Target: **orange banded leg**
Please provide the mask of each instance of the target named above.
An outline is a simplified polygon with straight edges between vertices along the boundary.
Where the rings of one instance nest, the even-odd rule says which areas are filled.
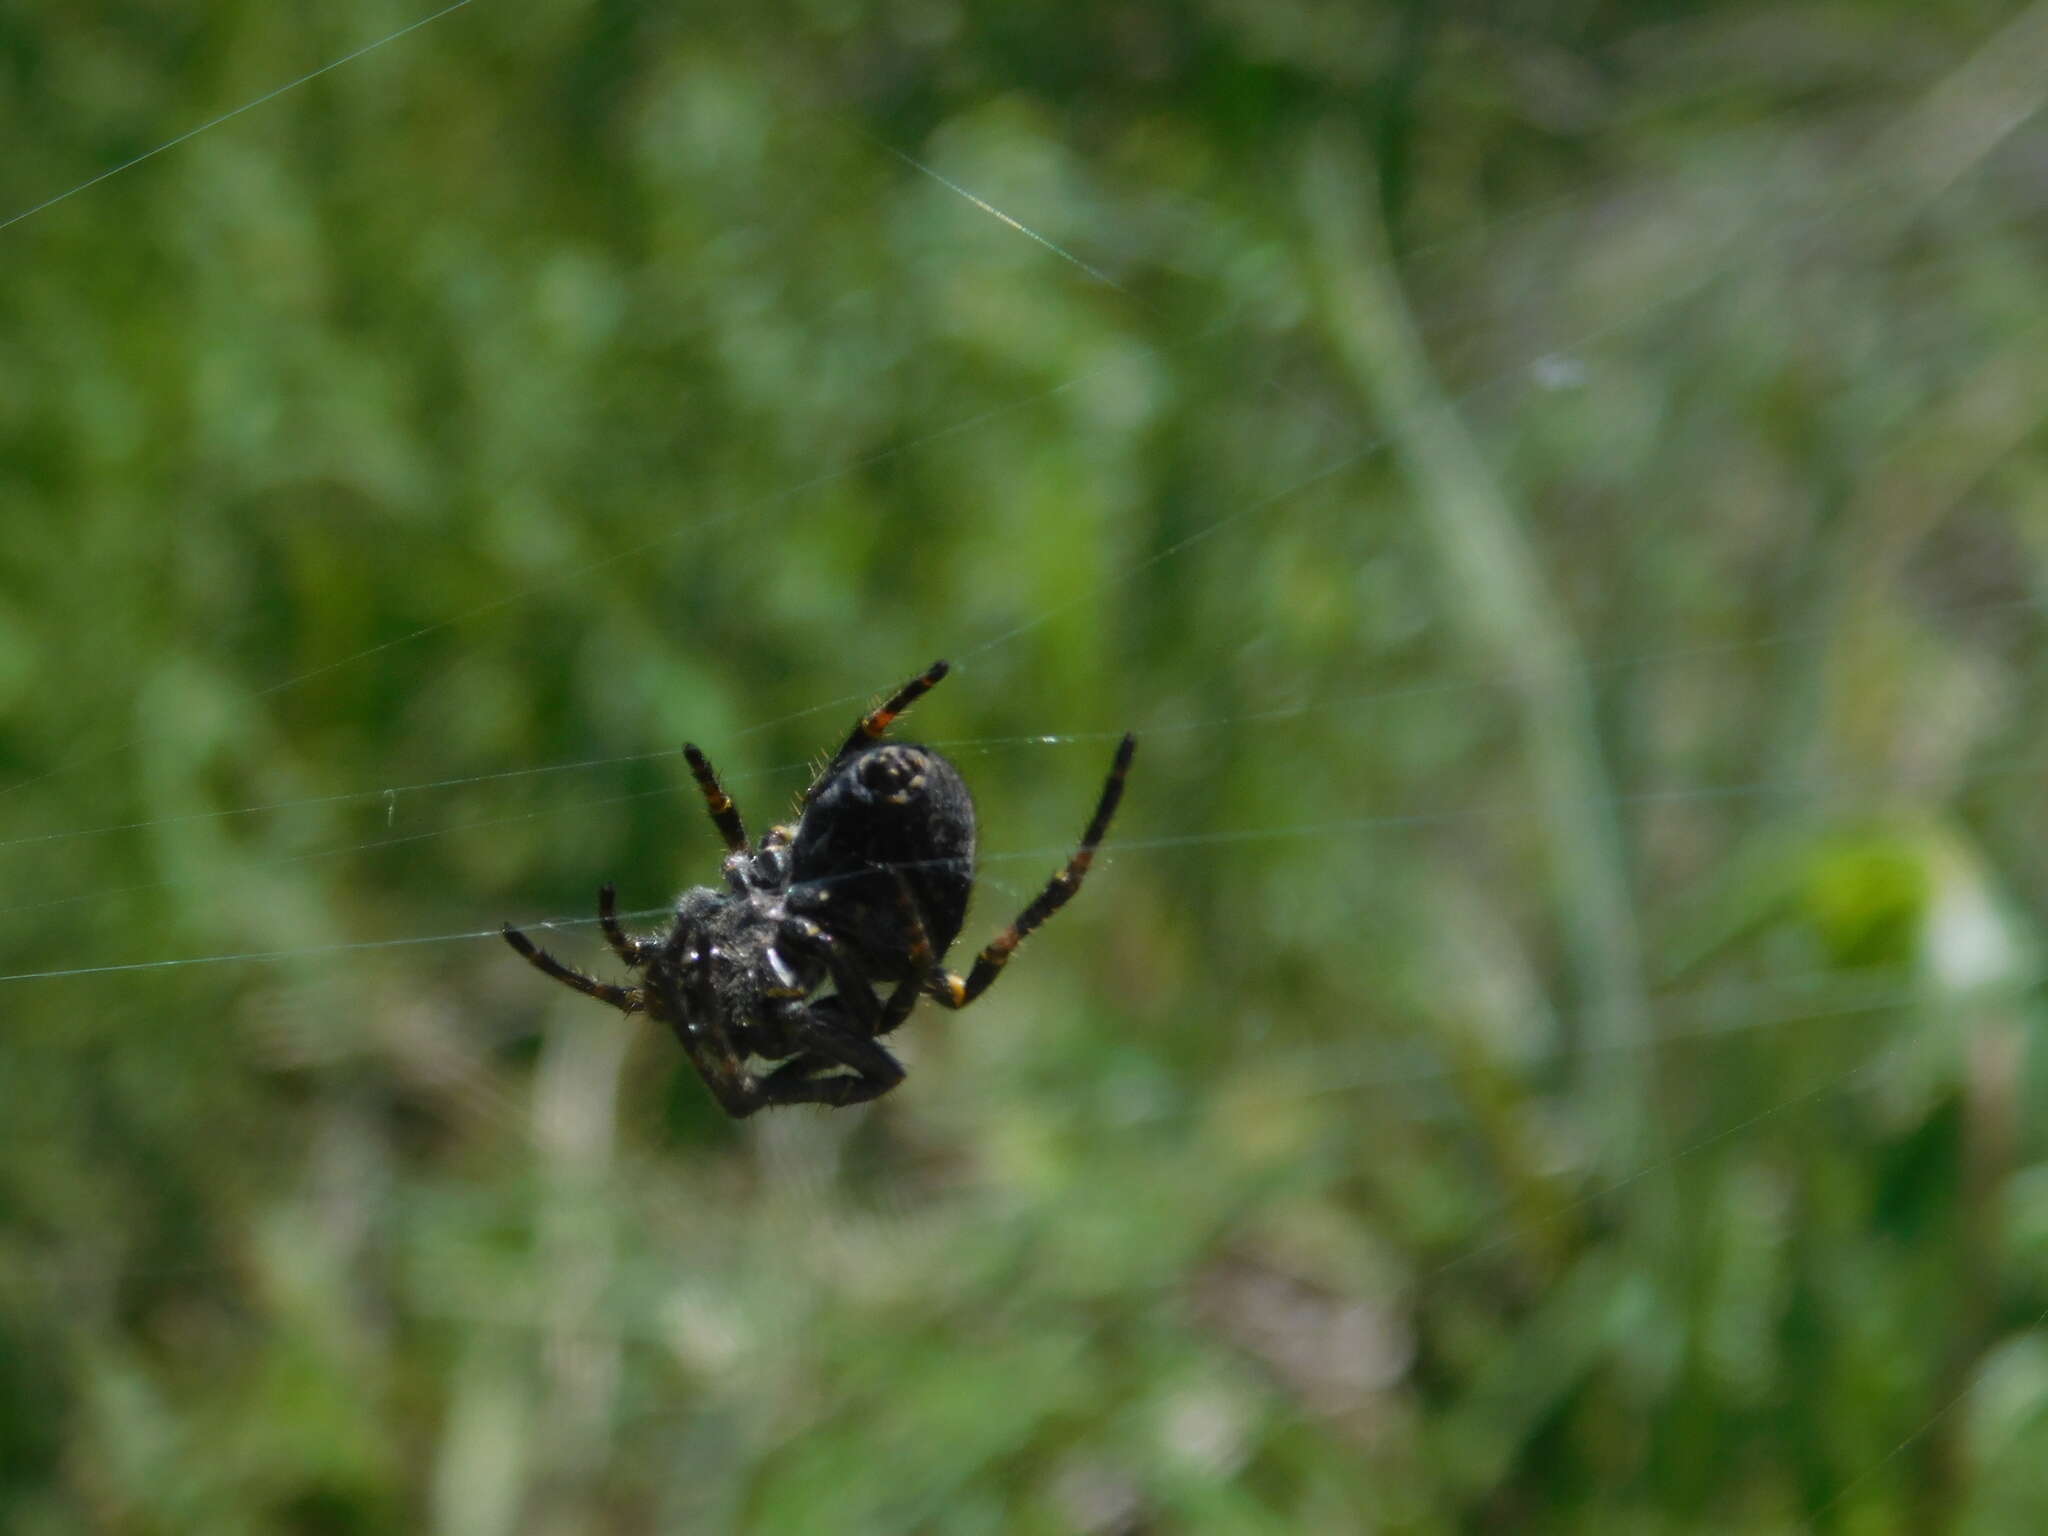
[[[629,967],[638,967],[645,963],[647,950],[659,947],[625,934],[618,923],[616,908],[616,893],[613,884],[607,883],[600,888],[598,899],[599,923],[605,940],[616,956]]]
[[[941,970],[930,982],[931,995],[948,1008],[962,1009],[979,997],[995,980],[1020,944],[1077,893],[1120,801],[1136,743],[1135,736],[1127,733],[1120,744],[1094,813],[1073,856],[1013,922],[980,953],[966,978]]]
[[[743,853],[749,848],[743,823],[733,801],[722,788],[709,761],[693,743],[686,743],[683,750],[688,765],[707,806],[710,816],[722,837],[729,853]]]
[[[644,1003],[640,989],[620,987],[603,983],[558,961],[546,951],[533,944],[522,932],[506,923],[502,931],[507,943],[537,969],[577,991],[628,1013],[643,1011]]]
[[[943,659],[936,661],[921,674],[905,683],[881,705],[862,716],[851,733],[805,792],[804,803],[808,804],[819,788],[842,762],[862,747],[882,736],[893,722],[947,675],[950,664]]]

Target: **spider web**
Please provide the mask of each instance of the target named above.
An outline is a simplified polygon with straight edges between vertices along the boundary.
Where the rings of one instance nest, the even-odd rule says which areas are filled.
[[[1303,747],[1286,745],[1281,734],[1300,723],[1342,741],[1400,732],[1405,721],[1457,714],[1473,718],[1472,742],[1487,740],[1491,703],[1513,687],[1513,675],[1494,671],[1375,687],[1341,669],[1316,674],[1312,688],[1286,683],[1282,656],[1255,656],[1258,686],[1231,690],[1230,697],[1256,696],[1256,707],[1207,708],[1203,697],[1152,698],[1144,684],[1170,669],[1134,664],[1125,706],[1138,709],[1137,720],[1100,716],[1083,720],[1044,701],[1060,697],[1057,680],[1033,695],[1029,712],[1001,707],[1003,694],[1026,669],[1043,669],[1062,652],[1038,642],[1073,616],[1140,599],[1225,549],[1249,569],[1308,580],[1261,546],[1294,540],[1327,557],[1362,548],[1345,542],[1347,519],[1365,494],[1395,495],[1385,430],[1318,414],[1336,395],[1301,378],[1299,359],[1285,356],[1234,387],[1303,405],[1318,431],[1267,475],[1259,492],[1165,530],[1152,549],[1120,551],[1074,581],[1070,597],[1032,603],[1019,618],[967,624],[950,614],[941,596],[919,601],[930,652],[954,657],[960,674],[920,712],[919,724],[981,783],[980,769],[1005,786],[1054,775],[1061,793],[1033,797],[1021,818],[1011,797],[982,791],[992,839],[978,912],[984,920],[1064,855],[1072,833],[1055,806],[1085,810],[1087,784],[1122,724],[1136,724],[1147,744],[1124,816],[1087,894],[1018,964],[1055,963],[1040,952],[1051,945],[1092,942],[1114,947],[1123,878],[1162,886],[1191,870],[1219,888],[1255,880],[1270,911],[1300,918],[1301,885],[1335,899],[1358,898],[1353,862],[1413,865],[1433,848],[1469,849],[1496,838],[1511,844],[1531,837],[1532,806],[1509,792],[1442,803],[1415,796],[1416,780],[1391,780],[1411,797],[1391,810],[1372,792],[1349,797],[1357,814],[1327,815],[1333,796],[1271,787],[1310,776]],[[620,806],[643,806],[667,823],[692,813],[668,751],[549,755],[530,764],[391,783],[372,762],[343,790],[230,802],[227,807],[133,816],[122,813],[53,830],[24,804],[28,789],[89,787],[96,772],[114,772],[168,738],[172,727],[156,726],[62,755],[58,767],[17,781],[15,828],[0,845],[0,853],[36,860],[28,889],[61,891],[15,903],[3,914],[37,937],[35,953],[75,964],[10,963],[1,979],[16,988],[121,975],[146,986],[195,969],[269,964],[291,970],[317,958],[390,950],[395,961],[423,947],[475,941],[488,956],[475,967],[512,968],[495,950],[495,906],[477,927],[444,932],[408,922],[375,937],[234,951],[180,946],[168,924],[159,934],[110,919],[104,927],[130,948],[106,951],[115,958],[67,953],[63,936],[83,933],[78,910],[151,911],[144,897],[167,892],[198,905],[239,906],[250,899],[205,870],[170,874],[159,880],[114,886],[89,875],[87,889],[70,889],[48,875],[94,840],[174,846],[180,832],[248,823],[278,828],[291,852],[233,861],[238,878],[260,877],[287,893],[305,867],[361,865],[366,857],[410,858],[426,845],[468,841],[520,842],[530,833],[574,850],[581,826],[608,826],[615,845],[621,823],[605,817]],[[932,415],[921,432],[880,452],[845,461],[825,460],[815,476],[784,485],[767,499],[683,516],[650,516],[646,534],[595,559],[572,559],[484,604],[464,605],[368,647],[312,657],[275,683],[240,695],[256,712],[296,706],[317,721],[331,705],[322,686],[338,678],[403,678],[400,659],[438,636],[449,639],[456,682],[485,642],[470,635],[498,617],[534,615],[550,597],[596,617],[608,579],[649,560],[724,559],[752,575],[763,569],[759,546],[803,535],[803,500],[862,477],[941,453],[977,453],[1022,417],[1127,375],[1132,357],[1120,352],[1097,367],[1069,374],[1048,389],[1015,395],[997,409]],[[1561,1231],[1687,1159],[1755,1133],[1760,1127],[1837,1103],[1854,1088],[1874,1093],[1917,1070],[1909,1041],[1876,1054],[1854,1036],[1847,1051],[1827,1040],[1824,1023],[1925,1006],[1928,979],[1916,970],[1871,968],[1850,975],[1808,962],[1804,966],[1769,967],[1737,988],[1725,974],[1701,981],[1683,977],[1654,988],[1648,997],[1665,1039],[1740,1037],[1771,1029],[1823,1036],[1823,1046],[1801,1056],[1794,1074],[1742,1114],[1638,1161],[1620,1178],[1591,1178],[1589,1193],[1536,1215],[1512,1198],[1477,1223],[1491,1235],[1418,1272],[1413,1283],[1426,1288],[1501,1247],[1542,1246],[1538,1234]],[[1704,250],[1683,280],[1661,279],[1649,300],[1611,309],[1595,321],[1503,347],[1517,360],[1458,389],[1460,408],[1492,431],[1510,414],[1589,388],[1605,370],[1635,367],[1634,358],[1611,364],[1601,349],[1671,322],[1718,289],[1754,282],[1842,239],[1844,226],[1861,232],[1882,221],[1900,193],[1879,152],[1852,176],[1821,176],[1817,198],[1797,175],[1788,178],[1805,199],[1767,187],[1755,213],[1680,234]],[[560,1092],[557,1116],[603,1121],[616,1094],[623,1035],[599,1033],[585,1018],[550,1029],[538,1090],[539,1113],[506,1091],[507,1076],[471,1045],[451,1048],[443,1059],[452,1098],[532,1142],[543,1158],[588,1170],[617,1156],[604,1135],[548,1120],[549,1092]],[[919,651],[878,674],[863,656],[822,683],[807,679],[771,702],[747,700],[721,738],[708,727],[691,729],[701,740],[730,742],[718,753],[725,776],[759,823],[806,769],[782,744],[833,735],[825,726],[930,658]],[[1308,1100],[1455,1083],[1475,1069],[1418,1036],[1413,1049],[1358,1051],[1352,1042],[1315,1033],[1290,1041],[1277,1021],[1285,999],[1243,1009],[1247,1024],[1282,1037],[1281,1065],[1249,1085],[1219,1083],[1224,1106],[1255,1104],[1266,1114],[1295,1112]],[[1672,645],[1595,647],[1576,673],[1589,686],[1620,693],[1646,679],[1660,686],[1703,689],[1742,660],[1758,661],[1774,678],[1840,658],[1856,617],[1837,615],[1755,636]],[[1168,302],[1135,297],[1135,285],[1116,278],[1117,262],[1094,256],[1093,245],[1114,246],[1117,219],[1107,213],[1092,243],[1041,233],[1023,205],[885,142],[872,158],[898,161],[1015,246],[1032,249],[998,260],[1064,260],[1125,310],[1174,326],[1181,313]],[[1612,812],[1786,804],[1810,809],[1857,798],[1860,787],[1807,763],[1684,783],[1622,784],[1605,801]],[[825,1203],[847,1131],[827,1123],[768,1128],[762,1154],[772,1170]],[[1521,1072],[1584,1058],[1584,1039],[1531,991],[1502,1016],[1534,1011],[1542,1025],[1495,1043]],[[1898,122],[2005,118],[2014,129],[2024,120],[1994,95],[1975,117],[1960,111],[1951,98],[1971,78],[1966,65],[1927,95],[1924,81],[1905,92],[1888,83],[1870,94]],[[2021,741],[2017,750],[1928,765],[1924,781],[1945,795],[1962,795],[2028,775],[2038,760]],[[1924,612],[1960,629],[2029,617],[2037,599],[2001,591],[1989,597],[1944,595]],[[1155,1085],[1125,1098],[1118,1110],[1134,1123],[1164,1120],[1193,1125],[1220,1112],[1197,1096],[1161,1093]],[[1489,318],[1480,306],[1439,308],[1432,340],[1450,357],[1489,350]],[[1212,330],[1180,331],[1143,350],[1145,361],[1160,368],[1228,346],[1243,332],[1232,315]],[[1471,1112],[1454,1092],[1403,1102],[1393,1112],[1422,1126],[1442,1118],[1462,1137]],[[1201,658],[1220,675],[1230,670],[1236,651],[1272,645],[1272,628],[1233,632],[1226,627],[1205,642]],[[1604,189],[1580,186],[1524,215],[1536,227],[1601,208]],[[1247,736],[1273,746],[1271,753],[1233,761],[1234,776],[1205,782],[1198,774],[1202,757],[1227,752],[1224,742]],[[672,1231],[688,1225],[692,1200],[678,1188],[662,1184],[647,1206]],[[942,721],[1035,719],[1055,728],[1035,735],[977,734]],[[324,1013],[352,979],[344,969],[314,973],[302,989]],[[690,845],[678,834],[671,883],[711,866],[711,841]],[[1972,176],[1996,147],[1958,130],[1948,148]],[[65,202],[71,215],[85,200],[67,193],[26,208],[3,226],[18,234]],[[1410,256],[1425,288],[1432,273],[1463,270],[1440,244]],[[206,134],[280,93],[275,89],[164,143],[165,150]],[[956,227],[947,259],[964,263],[987,259],[970,224]],[[1225,815],[1197,818],[1184,802],[1229,787],[1238,791]],[[607,1171],[622,1182],[653,1175],[663,1160],[647,1156]],[[898,1231],[915,1233],[923,1217],[907,1201],[889,1210]],[[219,1036],[220,1061],[248,1048],[249,1034],[226,1029]],[[2002,971],[2002,984],[2023,989],[2039,980],[2022,961]],[[1940,283],[1944,270],[1931,260],[1924,272],[1907,264],[1906,282]],[[750,766],[735,756],[754,755],[756,742],[772,742],[773,767]],[[859,138],[828,113],[818,119],[821,137]],[[1016,535],[991,519],[987,544],[999,555]],[[1898,102],[1931,100],[1947,115],[1916,118]],[[1146,806],[1144,771],[1163,760],[1156,800]],[[609,872],[582,858],[576,878],[592,885]],[[303,84],[371,50],[364,47],[300,78]],[[943,1092],[928,1074],[915,1073],[905,1091]],[[1571,1128],[1564,1126],[1549,1154],[1570,1159]],[[851,1227],[827,1232],[827,1247],[860,1241]],[[162,1277],[175,1266],[145,1262],[131,1272]],[[413,973],[401,973],[384,994],[422,984]],[[1125,1062],[1110,1074],[1147,1078],[1146,1067]],[[165,992],[141,1005],[177,1008],[179,995]],[[558,923],[584,922],[579,905],[559,909]],[[1949,1411],[1946,1405],[1912,1431],[1916,1440]],[[531,791],[524,800],[492,799],[496,790]],[[389,42],[447,13],[439,12],[385,38]],[[978,696],[983,677],[998,686],[994,702]],[[933,1125],[959,1131],[940,1104]],[[495,1007],[508,997],[510,986],[485,993]],[[1712,879],[1711,862],[1695,861],[1702,883]],[[1381,559],[1392,539],[1363,547]],[[1068,928],[1088,930],[1070,941],[1052,934]],[[94,992],[85,1007],[104,1008],[108,999]],[[90,191],[110,170],[73,189]],[[1914,787],[1911,775],[1899,775],[1892,786]],[[997,1059],[1014,1066],[1015,1052],[998,1051]],[[1851,1484],[1832,1489],[1830,1497],[1848,1497]],[[306,1040],[294,1039],[289,1049],[312,1051]],[[220,1265],[196,1265],[194,1273],[218,1272]],[[1939,165],[1926,178],[1945,186]],[[749,548],[730,542],[744,531]],[[560,1085],[583,1081],[580,1094]],[[694,845],[701,858],[679,856]],[[364,827],[382,821],[381,836]]]

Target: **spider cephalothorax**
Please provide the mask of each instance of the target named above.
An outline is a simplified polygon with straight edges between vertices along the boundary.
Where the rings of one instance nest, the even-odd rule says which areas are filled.
[[[1136,738],[1124,736],[1078,850],[1022,913],[982,951],[964,980],[941,964],[963,923],[974,877],[975,817],[970,793],[954,766],[929,746],[879,740],[892,721],[947,674],[942,660],[865,715],[804,793],[796,826],[776,826],[750,845],[740,816],[701,751],[686,745],[685,756],[726,847],[723,890],[699,886],[682,893],[665,936],[630,937],[619,927],[613,886],[599,892],[599,924],[614,955],[642,976],[637,986],[611,986],[566,966],[507,924],[504,937],[528,962],[565,984],[629,1013],[645,1013],[668,1024],[726,1112],[738,1118],[773,1104],[853,1104],[877,1097],[901,1081],[904,1069],[878,1040],[906,1019],[920,995],[962,1009],[988,989],[1018,945],[1077,891],[1119,801]],[[781,1063],[762,1075],[749,1068],[754,1059]]]

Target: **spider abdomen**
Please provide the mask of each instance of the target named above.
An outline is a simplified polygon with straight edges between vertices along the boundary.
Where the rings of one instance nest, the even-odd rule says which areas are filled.
[[[971,795],[956,768],[934,749],[916,744],[890,742],[870,746],[844,761],[820,786],[805,809],[792,850],[788,909],[812,918],[859,954],[864,970],[880,981],[907,976],[910,936],[905,928],[896,871],[900,870],[935,957],[942,957],[963,926],[974,873],[975,817]]]

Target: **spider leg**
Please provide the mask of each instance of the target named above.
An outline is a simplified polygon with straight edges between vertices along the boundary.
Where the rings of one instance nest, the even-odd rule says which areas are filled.
[[[763,1104],[809,1103],[841,1107],[874,1099],[896,1087],[906,1075],[903,1067],[884,1047],[859,1034],[814,1016],[803,1029],[809,1046],[755,1084]],[[849,1067],[852,1073],[817,1074],[834,1066]]]
[[[869,1037],[885,1032],[882,1022],[887,1012],[877,999],[872,985],[851,961],[844,948],[821,925],[808,918],[786,917],[783,932],[797,943],[818,953],[824,959],[835,986],[835,994],[805,1013],[803,1028],[824,1023],[816,1008],[835,1005],[837,1011],[850,1016],[855,1030]],[[842,1029],[846,1027],[833,1022],[829,1028]],[[897,1000],[893,995],[889,1005],[893,1007]]]
[[[746,1118],[771,1101],[761,1095],[761,1080],[745,1070],[742,1060],[721,1036],[715,1041],[693,1037],[680,1028],[675,1032],[686,1053],[724,1112],[734,1119]]]
[[[799,938],[822,951],[834,982],[835,993],[809,1006],[794,1030],[807,1046],[760,1083],[768,1102],[845,1105],[872,1100],[896,1086],[906,1073],[900,1063],[875,1040],[899,1026],[912,1010],[932,967],[932,951],[906,882],[899,872],[898,883],[911,933],[914,973],[896,986],[886,1005],[879,1004],[872,986],[827,932],[809,919],[792,920],[790,926]],[[820,1070],[835,1065],[850,1067],[857,1076],[816,1076]]]
[[[666,1025],[723,1111],[733,1119],[745,1119],[769,1102],[760,1096],[758,1079],[745,1068],[746,1054],[737,1048],[714,1007],[708,1006],[709,999],[691,997],[653,986],[645,991],[648,1016]]]
[[[506,923],[502,931],[507,943],[533,966],[558,981],[584,994],[628,1013],[645,1011],[642,989],[620,987],[603,983],[558,961],[546,951],[533,944],[524,933]]]
[[[729,853],[737,854],[747,852],[748,842],[743,823],[732,799],[722,788],[709,761],[693,743],[686,743],[683,750],[688,765],[707,806],[710,816],[722,837]]]
[[[1073,856],[1008,927],[982,950],[966,978],[940,970],[930,981],[931,994],[947,1008],[966,1008],[993,983],[1019,945],[1077,892],[1121,799],[1127,772],[1135,751],[1136,737],[1127,733],[1120,743],[1094,813]]]
[[[599,923],[607,944],[625,965],[636,968],[644,964],[650,951],[658,946],[625,934],[618,923],[616,912],[616,891],[610,882],[600,887],[598,903]]]
[[[820,787],[845,760],[861,748],[884,734],[892,722],[947,675],[950,665],[943,659],[934,662],[926,671],[902,685],[887,701],[863,715],[832,758],[816,776],[802,797],[802,804],[808,806]]]
[[[923,919],[907,876],[899,867],[894,872],[899,906],[908,939],[909,974],[898,985],[875,1019],[872,1033],[877,1036],[891,1032],[906,1020],[931,979],[936,967],[936,960]]]

